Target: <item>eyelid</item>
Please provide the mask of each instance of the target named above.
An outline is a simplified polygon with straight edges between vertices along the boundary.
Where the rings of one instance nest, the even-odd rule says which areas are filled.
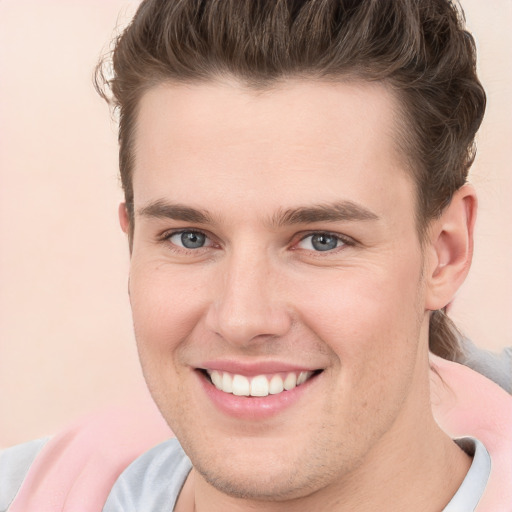
[[[214,241],[214,237],[210,235],[207,231],[201,229],[193,228],[176,228],[165,231],[157,238],[161,242],[168,242],[173,250],[184,252],[182,251],[191,252],[198,252],[202,249],[207,249],[216,245],[219,245]],[[194,249],[187,248],[183,246],[176,244],[170,240],[173,236],[182,234],[184,233],[195,233],[199,234],[204,235],[206,239],[209,243],[201,247]]]
[[[175,250],[191,252],[198,252],[202,249],[218,246],[221,244],[215,241],[215,236],[212,235],[206,230],[195,228],[173,228],[165,231],[157,237],[160,242],[169,242],[173,249]],[[296,246],[306,239],[315,235],[326,235],[336,237],[342,244],[342,245],[331,250],[323,251],[317,251],[311,250],[309,251],[316,254],[327,253],[331,253],[336,252],[346,246],[354,246],[357,242],[352,238],[346,235],[326,230],[313,230],[297,234],[294,238],[297,240],[292,243],[291,250],[303,250],[308,251],[308,249],[302,249]],[[195,249],[190,249],[176,244],[169,239],[173,236],[188,232],[201,234],[205,236],[209,243],[202,247]]]
[[[327,254],[336,252],[346,246],[353,246],[356,244],[355,240],[350,237],[349,236],[334,232],[325,230],[315,230],[300,234],[299,233],[300,238],[293,245],[293,249],[309,251],[318,254],[326,253]],[[299,243],[314,235],[325,235],[337,238],[341,243],[342,245],[335,248],[331,250],[321,251],[316,251],[308,249],[302,249],[297,247]]]

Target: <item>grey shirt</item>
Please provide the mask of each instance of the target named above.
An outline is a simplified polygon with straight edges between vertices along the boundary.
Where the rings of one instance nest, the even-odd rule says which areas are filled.
[[[505,347],[499,354],[480,348],[467,338],[462,340],[463,355],[459,358],[457,362],[469,367],[493,381],[512,395],[512,347]]]
[[[19,445],[0,451],[0,512],[6,511],[16,495],[32,463],[49,438],[43,438]]]

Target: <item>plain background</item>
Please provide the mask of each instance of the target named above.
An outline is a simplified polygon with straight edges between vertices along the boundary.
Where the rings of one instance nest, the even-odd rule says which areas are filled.
[[[116,128],[106,106],[92,88],[92,71],[99,56],[108,49],[116,26],[124,25],[138,4],[134,0],[0,0],[0,447],[55,432],[80,415],[114,403],[126,403],[145,393],[132,333],[127,291],[128,254],[126,241],[117,224],[117,206],[122,197],[117,176]],[[510,166],[512,107],[511,92],[512,4],[511,0],[462,0],[470,29],[478,42],[480,75],[488,94],[488,111],[478,139],[478,154],[471,178],[479,193],[480,205],[475,256],[472,274],[456,298],[452,314],[461,329],[480,345],[495,351],[512,344],[512,175]]]

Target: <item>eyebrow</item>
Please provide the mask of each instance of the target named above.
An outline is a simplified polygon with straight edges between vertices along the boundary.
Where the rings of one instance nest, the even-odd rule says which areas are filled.
[[[329,204],[292,208],[279,211],[271,217],[270,224],[274,227],[282,227],[288,225],[324,222],[357,221],[365,221],[378,220],[379,216],[370,210],[352,201],[342,201]],[[213,224],[213,217],[205,210],[201,210],[180,204],[170,203],[162,199],[158,199],[141,208],[137,212],[139,216],[158,218],[166,218],[180,221],[203,224]]]
[[[378,220],[379,216],[370,210],[358,204],[351,201],[342,201],[329,204],[306,207],[302,207],[287,209],[277,213],[272,219],[272,225],[279,227],[286,225],[300,224],[305,223],[328,222],[353,221],[365,221]]]
[[[186,205],[169,203],[163,200],[156,200],[138,210],[137,215],[145,217],[162,218],[166,218],[181,221],[196,223],[207,224],[212,223],[212,217],[205,211],[185,206]]]

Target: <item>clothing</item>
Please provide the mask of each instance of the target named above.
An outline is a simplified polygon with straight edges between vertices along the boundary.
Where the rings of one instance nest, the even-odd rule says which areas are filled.
[[[58,434],[46,441],[33,461],[20,487],[20,482],[15,477],[20,474],[18,468],[13,466],[0,468],[0,487],[4,488],[18,486],[19,490],[8,512],[100,512],[109,493],[118,477],[131,462],[153,446],[169,438],[172,434],[154,403],[148,395],[135,400],[128,407],[112,407],[80,419]],[[6,457],[2,455],[0,461],[12,461],[14,456]],[[16,448],[11,448],[6,451],[11,453]],[[5,484],[8,478],[12,484]],[[30,457],[25,455],[26,461]]]
[[[462,345],[463,353],[457,362],[471,368],[495,382],[509,393],[512,394],[512,347],[506,347],[498,354],[479,348],[470,340],[466,338],[462,340]]]
[[[34,460],[9,512],[99,512],[105,503],[104,512],[133,511],[149,512],[170,510],[191,466],[176,440],[169,440],[141,456],[147,449],[170,435],[156,409],[142,414],[140,406],[131,411],[117,412],[109,417],[96,417],[85,425],[81,423],[45,443],[43,449],[36,441],[32,450],[34,457],[25,453],[23,467],[27,467],[27,461]],[[511,512],[512,506],[512,398],[492,382],[463,366],[432,356],[432,404],[434,415],[441,427],[454,438],[471,436],[481,440],[485,448],[475,441],[475,456],[471,469],[454,499],[479,499],[466,496],[489,474],[487,485],[476,512]],[[15,460],[14,451],[0,455],[0,484],[12,489],[20,483],[19,467],[6,467],[5,462]],[[452,501],[443,512],[468,511]],[[486,459],[486,448],[489,453],[492,464]],[[174,474],[172,479],[167,478],[172,470]]]
[[[17,493],[28,471],[34,460],[49,439],[45,438],[29,442],[3,450],[0,454],[0,512],[6,511]]]
[[[441,428],[452,437],[474,436],[483,442],[491,457],[491,471],[486,488],[477,508],[477,512],[512,512],[512,397],[494,383],[465,366],[447,361],[431,354],[431,403],[434,416]]]
[[[113,487],[102,512],[157,512],[172,511],[182,487],[192,467],[192,464],[182,449],[177,439],[173,438],[158,445],[134,461],[121,475]]]
[[[456,493],[442,512],[453,512],[466,511],[471,512],[475,510],[485,490],[491,469],[491,460],[488,452],[485,447],[480,441],[473,438],[466,437],[455,441],[473,458],[471,466],[467,474]]]
[[[172,438],[158,445],[136,459],[117,479],[110,493],[102,512],[161,512],[173,510],[180,491],[192,467],[191,463],[176,438]],[[491,462],[489,454],[481,442],[472,438],[463,438],[455,441],[474,458],[470,469],[456,494],[442,512],[474,511],[484,490],[489,476]],[[18,466],[21,474],[41,450],[48,438],[11,448],[0,455],[0,467]],[[0,511],[6,511],[24,476],[19,474],[14,477],[2,479],[4,491],[0,498]]]

